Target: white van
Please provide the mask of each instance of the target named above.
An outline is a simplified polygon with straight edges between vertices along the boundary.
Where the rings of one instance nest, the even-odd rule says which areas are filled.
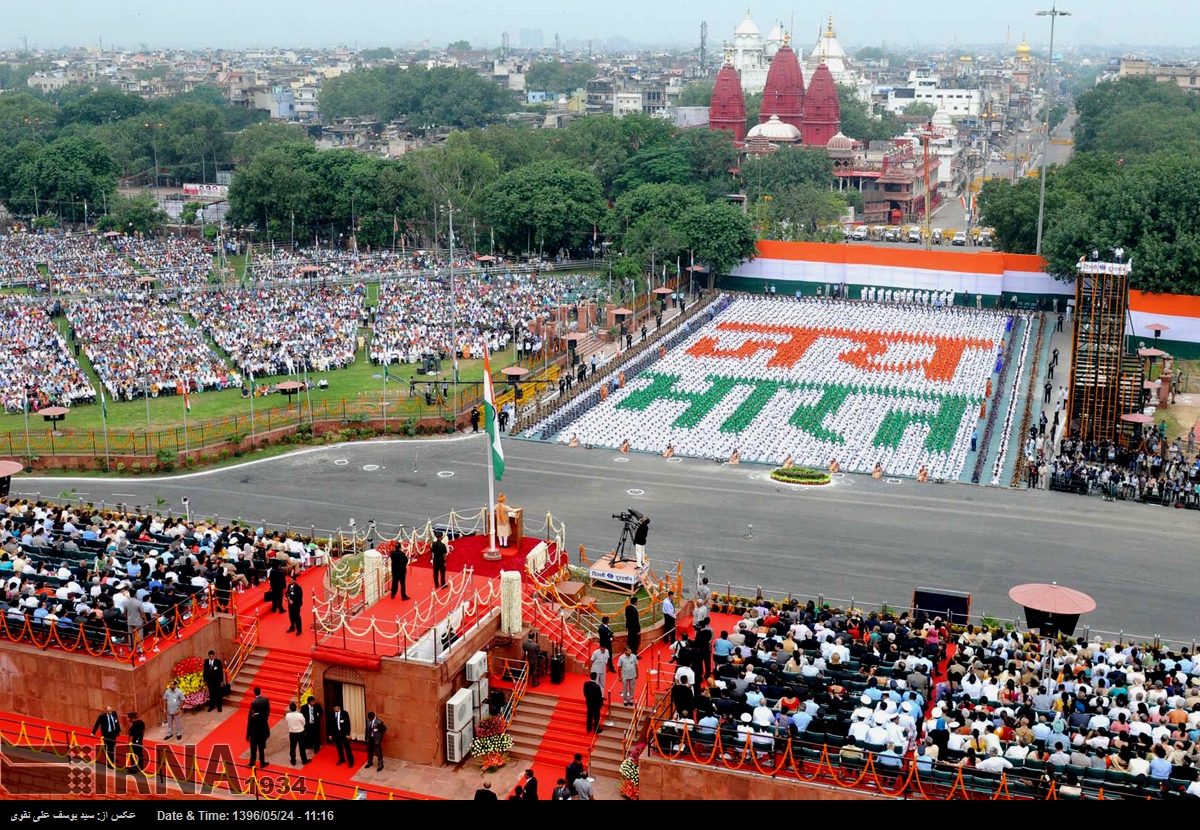
[[[909,229],[907,236],[907,243],[921,243],[923,234],[921,229],[917,227],[914,227]]]
[[[858,226],[853,230],[852,239],[855,241],[866,241],[868,238],[868,230],[866,226]]]

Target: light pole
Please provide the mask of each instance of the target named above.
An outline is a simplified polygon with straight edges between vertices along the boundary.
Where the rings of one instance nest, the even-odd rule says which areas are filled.
[[[155,131],[152,135],[152,144],[155,173],[155,194],[156,202],[160,201],[161,197],[159,189],[159,169],[157,153],[157,130],[163,126],[162,123],[145,123],[144,127]]]
[[[1051,20],[1049,54],[1047,78],[1046,84],[1045,123],[1042,146],[1042,158],[1040,178],[1040,190],[1036,248],[1035,253],[1041,255],[1042,249],[1047,167],[1047,161],[1050,127],[1050,111],[1053,85],[1054,37],[1056,18],[1060,16],[1070,16],[1071,12],[1058,10],[1054,2],[1051,9],[1037,12],[1037,16],[1049,16]]]

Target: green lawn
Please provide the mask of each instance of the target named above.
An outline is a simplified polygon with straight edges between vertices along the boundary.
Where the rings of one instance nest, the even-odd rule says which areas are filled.
[[[331,407],[361,401],[377,403],[384,389],[383,368],[369,362],[364,349],[357,356],[356,363],[345,369],[310,375],[311,380],[326,379],[329,385],[327,390],[312,389],[310,393],[312,404],[318,411],[323,400]],[[198,426],[201,421],[250,413],[250,401],[237,389],[190,394],[191,410],[187,416],[189,426]],[[108,428],[113,429],[145,430],[147,421],[147,405],[143,399],[130,402],[108,402]],[[149,400],[149,417],[152,430],[181,426],[183,422],[183,403],[180,397],[172,395]],[[74,407],[59,429],[99,429],[103,427],[100,405]],[[404,364],[388,367],[387,399],[407,398],[408,379],[416,375],[416,364]],[[482,360],[460,361],[460,381],[481,381],[483,375]],[[0,415],[0,433],[24,431],[24,420],[20,414]],[[287,399],[281,395],[255,398],[254,407],[260,413],[272,407],[287,407]],[[513,363],[512,350],[492,357],[492,369],[494,374]],[[98,390],[100,384],[85,354],[80,352],[80,364]],[[254,379],[262,386],[289,379],[285,376]],[[451,414],[453,405],[452,401],[440,410],[436,405],[429,410],[430,414]],[[443,371],[435,381],[452,378],[448,363],[443,363]],[[31,415],[30,429],[43,429],[42,420]],[[424,388],[419,377],[418,397]],[[59,320],[65,335],[66,320]],[[303,398],[296,396],[295,404],[300,405]]]

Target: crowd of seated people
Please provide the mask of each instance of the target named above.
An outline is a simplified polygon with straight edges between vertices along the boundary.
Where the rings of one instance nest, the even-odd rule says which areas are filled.
[[[185,382],[191,391],[240,387],[243,379],[236,371],[230,370],[208,345],[198,329],[192,328],[174,308],[155,301],[95,299],[68,305],[66,313],[72,328],[72,337],[80,344],[109,395],[113,400],[131,400],[147,393],[152,397],[183,392]]]
[[[913,765],[927,784],[942,782],[948,791],[962,773],[964,785],[993,793],[1004,773],[1013,796],[1046,797],[1052,786],[1060,799],[1095,795],[1102,786],[1109,797],[1200,795],[1200,660],[1190,649],[1107,644],[1082,638],[1042,641],[1034,634],[970,627],[955,636],[941,620],[918,615],[860,615],[796,604],[761,602],[733,627],[713,639],[706,609],[699,609],[697,633],[676,646],[677,669],[668,716],[656,725],[658,750],[672,758],[691,742],[698,760],[707,758],[719,732],[726,763],[740,761],[747,746],[769,768],[791,740],[794,760],[814,762],[826,751],[832,765],[861,769],[865,752],[873,756],[877,773],[902,775]]]
[[[315,287],[284,285],[191,295],[185,300],[184,307],[242,371],[261,376],[291,374],[305,369],[322,372],[346,367],[355,361],[357,334],[364,290],[337,285]]]
[[[205,250],[205,245],[198,240],[171,236],[161,238],[126,235],[110,240],[114,249],[129,260],[147,276],[153,276],[161,287],[168,289],[201,288],[209,282],[213,266],[213,254]]]
[[[626,392],[612,396],[563,431],[589,444],[616,448],[628,439],[632,449],[661,454],[670,443],[677,454],[725,460],[737,451],[741,460],[778,464],[790,457],[795,464],[824,468],[836,456],[843,470],[915,476],[922,467],[937,479],[957,479],[964,468],[981,403],[988,397],[1012,318],[975,310],[824,300],[739,299],[725,312],[654,366],[655,373],[676,379],[666,399],[632,407],[625,402],[649,384],[638,380]],[[681,423],[680,395],[712,390],[717,381],[733,381],[739,389],[777,383],[765,404],[729,410],[722,401],[718,408],[725,418],[707,417],[697,423]]]
[[[452,291],[448,276],[392,279],[381,282],[378,305],[373,324],[371,359],[377,363],[413,362],[427,356],[480,358],[485,350],[494,352],[506,349],[516,333],[522,348],[541,347],[540,339],[531,333],[535,322],[548,319],[550,310],[562,300],[564,289],[562,281],[532,274],[492,273],[457,276]]]
[[[9,299],[0,301],[0,339],[6,344],[0,355],[0,401],[5,412],[21,412],[26,400],[32,413],[48,406],[69,406],[95,401],[96,393],[43,304]]]
[[[67,235],[56,233],[33,234],[19,233],[0,237],[0,280],[2,284],[30,286],[40,291],[53,289],[55,293],[87,293],[106,292],[134,286],[135,268],[101,237],[89,234]]]
[[[16,499],[0,499],[0,579],[4,587],[4,633],[12,640],[31,635],[39,644],[53,628],[64,648],[73,646],[81,630],[93,651],[105,643],[106,634],[115,643],[132,645],[132,639],[170,633],[210,597],[223,608],[235,593],[264,580],[272,566],[297,571],[321,556],[314,542],[289,534],[189,523],[180,518],[126,514]]]
[[[1062,441],[1060,453],[1048,462],[1049,486],[1053,489],[1084,494],[1100,494],[1109,499],[1122,499],[1166,506],[1200,507],[1200,455],[1196,455],[1194,432],[1185,439],[1181,436],[1169,442],[1164,433],[1152,428],[1147,431],[1145,438],[1128,447],[1122,447],[1113,442],[1086,442],[1070,437]]]

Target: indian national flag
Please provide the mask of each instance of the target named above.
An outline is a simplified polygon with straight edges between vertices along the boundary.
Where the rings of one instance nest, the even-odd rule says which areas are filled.
[[[102,418],[106,421],[107,413],[106,401],[103,389],[102,387],[100,391],[101,405]]]
[[[498,414],[487,349],[484,348],[484,396],[486,429],[490,440],[494,475],[497,481],[502,480],[505,464],[499,429]]]
[[[184,382],[183,387],[183,401],[185,410],[190,412],[191,408],[190,404],[189,389],[189,384],[186,382]]]

